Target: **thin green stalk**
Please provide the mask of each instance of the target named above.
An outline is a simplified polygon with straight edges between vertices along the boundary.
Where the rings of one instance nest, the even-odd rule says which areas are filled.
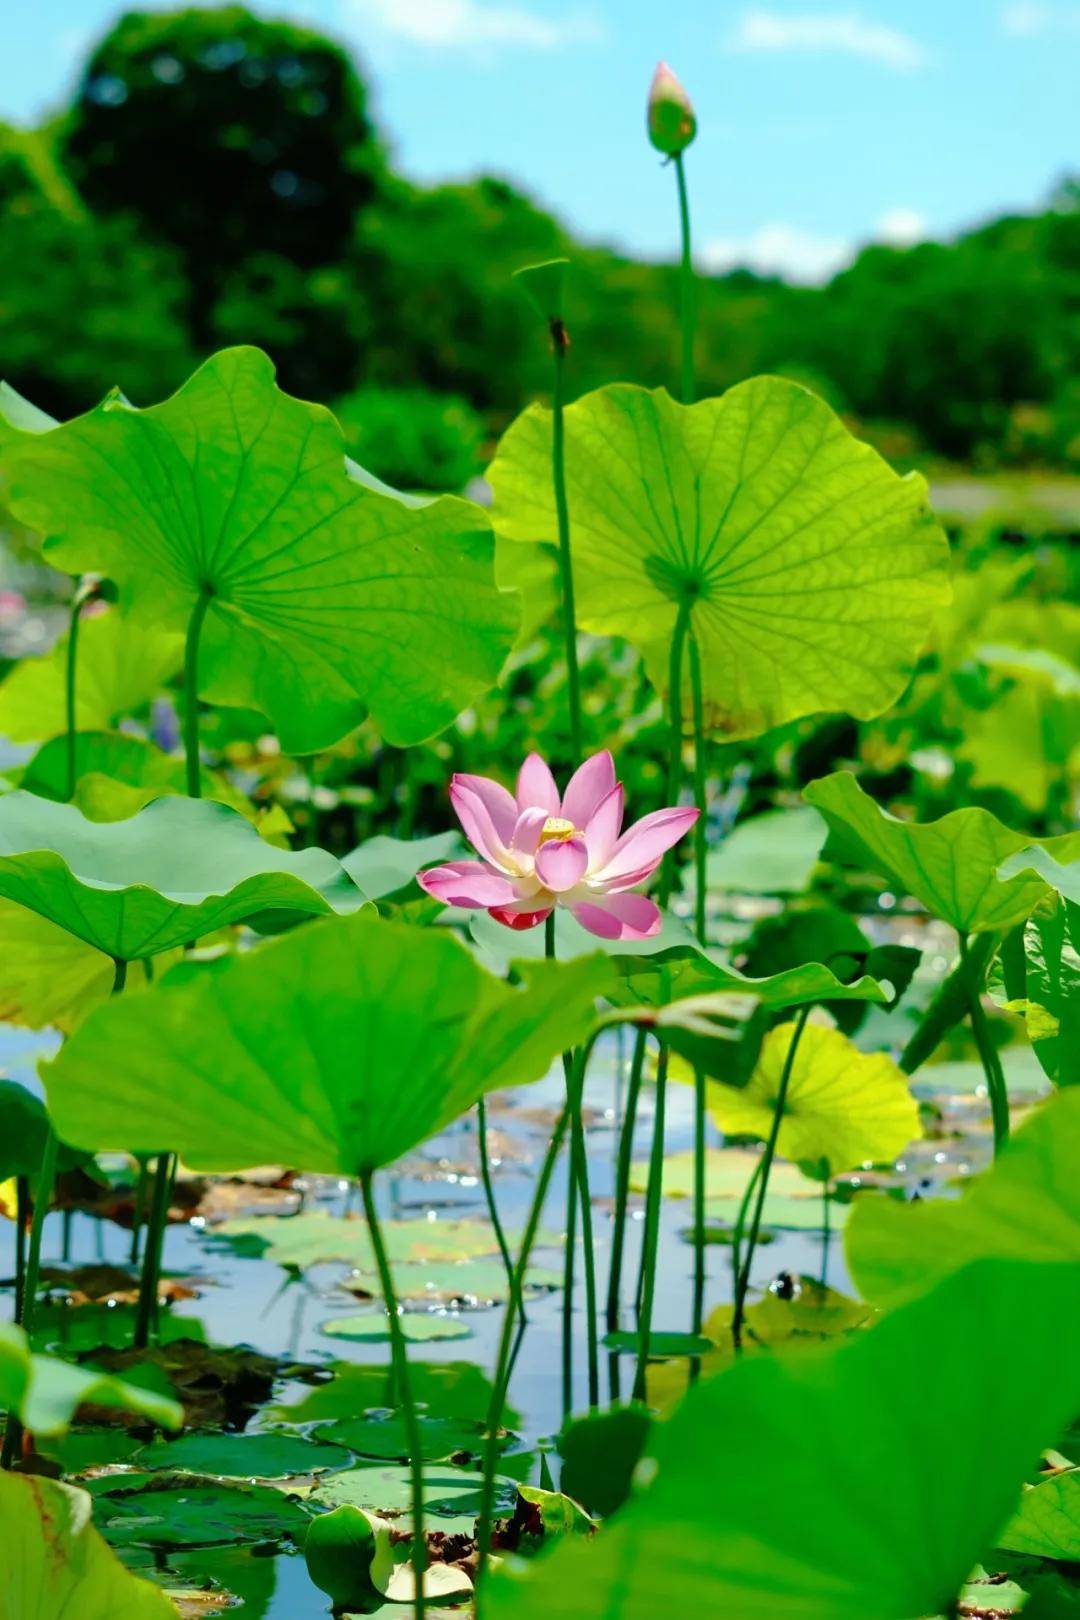
[[[563,1417],[568,1418],[573,1402],[573,1300],[577,1238],[577,1216],[580,1203],[588,1319],[587,1328],[589,1394],[590,1406],[597,1406],[599,1398],[596,1311],[595,1260],[592,1250],[592,1227],[587,1168],[581,1112],[581,1096],[576,1087],[574,1053],[568,1050],[561,1055],[571,1121],[571,1148],[568,1167],[561,1352]],[[545,919],[545,953],[548,959],[555,960],[555,910]]]
[[[967,935],[961,934],[959,938],[961,964],[965,971],[970,1021],[973,1034],[985,1075],[991,1104],[995,1157],[999,1154],[1008,1143],[1010,1132],[1010,1114],[1007,1088],[1001,1064],[981,1000],[981,970],[973,963]]]
[[[683,155],[681,151],[674,158],[679,200],[681,239],[681,301],[680,316],[682,347],[681,381],[683,403],[689,405],[695,401],[695,373],[694,356],[696,313],[696,292],[692,256],[690,215]]]
[[[157,1156],[155,1170],[150,1219],[147,1232],[133,1343],[136,1349],[145,1349],[149,1344],[156,1320],[165,1230],[167,1223],[173,1172],[172,1154],[162,1153]]]
[[[50,1123],[43,1148],[41,1165],[35,1190],[32,1221],[22,1291],[21,1312],[17,1319],[29,1339],[33,1332],[39,1281],[43,1230],[54,1186],[59,1142],[56,1133]],[[22,1427],[13,1414],[9,1412],[0,1459],[0,1467],[10,1468],[21,1446]]]
[[[582,1112],[584,1074],[577,1066],[572,1066],[566,1077],[571,1109],[571,1162],[580,1197],[581,1231],[585,1284],[588,1392],[589,1408],[594,1411],[599,1405],[599,1362],[597,1320],[597,1293],[591,1205],[586,1148]]]
[[[682,687],[683,652],[691,617],[692,603],[686,598],[680,602],[672,636],[669,657],[669,708],[670,746],[666,804],[671,805],[677,803],[682,779]],[[674,885],[676,866],[675,850],[671,848],[664,856],[658,897],[661,908],[666,907]]]
[[[130,1263],[133,1267],[139,1264],[141,1231],[146,1217],[146,1206],[150,1183],[149,1170],[149,1158],[141,1153],[138,1157],[139,1169],[133,1208],[132,1240],[130,1254]]]
[[[411,1560],[415,1582],[413,1611],[415,1620],[424,1620],[425,1610],[424,1578],[427,1566],[427,1553],[424,1524],[423,1446],[418,1414],[412,1398],[406,1343],[401,1323],[400,1310],[372,1192],[372,1171],[361,1172],[360,1183],[366,1219],[390,1326],[391,1345],[410,1456],[413,1529],[411,1547]],[[513,1318],[513,1301],[508,1303],[508,1317]]]
[[[577,1217],[576,1162],[571,1152],[567,1168],[567,1176],[563,1270],[561,1332],[561,1389],[562,1417],[564,1424],[569,1417],[573,1406],[573,1297],[575,1282],[575,1263],[577,1240]]]
[[[770,1130],[761,1163],[761,1174],[747,1246],[746,1256],[741,1269],[735,1301],[732,1325],[733,1344],[737,1352],[741,1347],[741,1334],[752,1265],[761,1225],[770,1172],[775,1155],[780,1126],[785,1111],[787,1091],[799,1044],[813,1005],[808,1003],[800,1010],[789,1045],[779,1083]]]
[[[126,983],[128,966],[127,961],[121,958],[114,958],[114,976],[111,994],[115,995],[120,993],[124,988]]]
[[[480,1169],[489,1215],[510,1288],[510,1298],[516,1305],[520,1315],[522,1330],[527,1326],[527,1318],[523,1299],[514,1297],[514,1267],[496,1202],[487,1141],[486,1101],[482,1096],[477,1103],[477,1123]]]
[[[745,1225],[751,1199],[761,1173],[763,1159],[759,1157],[745,1189],[737,1214],[732,1236],[732,1266],[733,1300],[737,1296],[742,1262],[742,1245],[745,1229]]]
[[[644,1027],[639,1027],[636,1032],[629,1076],[625,1110],[619,1142],[616,1180],[612,1248],[606,1307],[606,1326],[609,1333],[619,1329],[621,1280],[624,1254],[628,1198],[636,1120],[643,1073],[647,1037]]]
[[[820,1281],[823,1290],[827,1285],[829,1254],[829,1249],[831,1238],[831,1217],[830,1180],[827,1176],[822,1183],[822,1238],[823,1248]]]
[[[931,1056],[948,1032],[967,1015],[969,1008],[967,985],[970,974],[981,981],[1000,942],[1000,936],[993,932],[981,932],[968,942],[966,965],[962,958],[940,985],[898,1060],[900,1068],[907,1074],[913,1074]]]
[[[659,1238],[661,1193],[663,1173],[666,1093],[668,1054],[665,1042],[660,1039],[656,1074],[654,1132],[650,1160],[643,1248],[643,1284],[642,1307],[638,1323],[638,1352],[633,1393],[635,1399],[644,1401],[646,1397],[646,1369],[649,1356],[654,1302]]]
[[[692,1314],[692,1333],[700,1334],[703,1320],[706,1277],[705,1205],[706,1197],[706,1082],[704,1072],[695,1068],[694,1077],[693,1219],[694,1267]]]
[[[21,1322],[25,1293],[26,1263],[26,1242],[30,1209],[29,1186],[26,1176],[18,1176],[16,1180],[15,1264],[15,1322]]]
[[[569,715],[573,761],[575,766],[580,762],[582,751],[582,729],[580,679],[577,654],[577,635],[569,512],[565,470],[565,359],[569,343],[562,321],[552,321],[550,325],[553,349],[553,411],[552,468],[558,532],[563,615],[567,665]]]
[[[69,619],[65,672],[67,788],[66,798],[70,801],[74,797],[77,779],[77,676],[78,636],[81,610],[85,600],[81,587],[77,583]]]
[[[708,826],[706,737],[704,718],[703,688],[699,650],[696,637],[691,630],[688,645],[694,738],[694,794],[698,815],[694,830],[695,898],[695,928],[698,941],[703,947],[707,942],[706,906],[707,890],[707,842]]]
[[[201,797],[201,776],[199,742],[199,676],[198,665],[199,643],[204,620],[214,594],[211,588],[204,585],[200,590],[189,620],[185,643],[184,672],[184,706],[183,729],[185,749],[187,795],[193,798]]]
[[[476,1611],[479,1616],[482,1592],[480,1584],[489,1551],[493,1517],[495,1472],[498,1454],[498,1438],[506,1399],[509,1367],[516,1315],[509,1301],[503,1319],[487,1418],[481,1503],[477,1532],[478,1561]],[[517,1286],[522,1289],[552,1175],[570,1119],[570,1108],[568,1103],[560,1113],[539,1173],[516,1267]],[[583,1049],[579,1060],[584,1070],[592,1044],[591,1040]]]

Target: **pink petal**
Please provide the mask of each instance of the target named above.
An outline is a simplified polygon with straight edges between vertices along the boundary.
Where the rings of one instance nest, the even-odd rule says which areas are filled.
[[[456,772],[452,783],[468,788],[484,805],[498,838],[505,844],[509,844],[517,816],[517,808],[513,797],[505,787],[496,781],[477,775]]]
[[[612,755],[605,750],[586,760],[573,775],[563,797],[561,815],[579,829],[585,829],[602,802],[611,792],[617,783]]]
[[[591,933],[605,939],[629,941],[639,941],[654,937],[662,927],[662,916],[656,904],[645,896],[630,894],[619,894],[607,896],[599,896],[594,900],[576,903],[569,908],[576,920]]]
[[[673,807],[653,812],[639,820],[622,835],[610,860],[604,868],[594,874],[595,879],[604,883],[625,880],[631,872],[637,873],[636,881],[640,881],[653,872],[666,851],[671,847],[692,827],[698,816],[698,809]]]
[[[515,930],[519,931],[531,928],[546,920],[551,913],[552,907],[541,910],[526,909],[533,902],[520,902],[515,906],[489,908],[489,915],[496,921]]]
[[[540,846],[536,854],[535,865],[536,875],[545,886],[555,893],[561,893],[573,888],[584,876],[589,864],[588,848],[582,835],[564,840],[554,840]]]
[[[622,826],[624,803],[624,791],[621,784],[616,784],[600,803],[584,826],[585,837],[589,853],[590,866],[594,870],[601,869],[613,854]]]
[[[548,812],[541,808],[532,808],[524,811],[517,817],[511,840],[511,848],[516,852],[528,855],[534,855],[539,845],[540,837],[548,818]]]
[[[510,881],[481,862],[468,860],[450,863],[419,873],[417,879],[420,886],[428,893],[445,904],[477,909],[512,903],[516,900],[516,891]]]
[[[493,864],[500,867],[506,865],[507,853],[504,842],[497,833],[488,810],[483,801],[472,788],[464,784],[459,776],[452,780],[450,792],[451,803],[471,844]]]
[[[549,767],[538,753],[528,754],[519,772],[517,783],[517,807],[519,811],[536,807],[545,809],[549,815],[560,815],[560,795]]]

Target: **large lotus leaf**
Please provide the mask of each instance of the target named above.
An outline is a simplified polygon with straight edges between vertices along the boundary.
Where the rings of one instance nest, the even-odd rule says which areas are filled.
[[[875,1304],[890,1305],[900,1302],[971,1261],[985,1258],[1075,1262],[1080,1254],[1080,1091],[1072,1089],[1054,1095],[1021,1127],[992,1166],[970,1181],[962,1198],[906,1202],[868,1195],[857,1199],[846,1230],[845,1245],[850,1272],[861,1293]]]
[[[873,449],[855,440],[825,403],[791,381],[760,376],[690,408],[676,403],[664,392],[617,384],[589,394],[565,411],[565,445],[578,620],[589,631],[625,637],[646,654],[652,678],[663,691],[667,680],[667,651],[681,600],[692,601],[692,629],[700,647],[707,728],[728,737],[746,737],[811,712],[843,710],[863,718],[880,713],[900,696],[927,635],[933,609],[948,600],[946,538],[929,510],[923,478],[897,476]],[[533,405],[510,427],[490,471],[496,528],[513,541],[551,541],[556,533],[551,473],[551,414]]]
[[[750,1357],[694,1386],[669,1421],[656,1425],[638,1479],[652,1480],[589,1542],[567,1539],[548,1558],[490,1577],[485,1614],[495,1620],[652,1620],[661,1615],[723,1615],[726,1620],[898,1620],[948,1611],[973,1565],[989,1547],[1016,1505],[1022,1481],[1043,1447],[1053,1442],[1080,1402],[1080,1362],[1075,1353],[1080,1314],[1076,1267],[990,1262],[966,1270],[867,1330],[828,1347]],[[973,1335],[994,1354],[973,1354]]]
[[[539,1078],[560,1052],[585,1037],[595,1019],[594,1002],[609,980],[606,961],[536,964],[523,988],[512,988],[489,975],[451,934],[357,916],[305,929],[206,969],[189,971],[126,1003],[120,996],[91,1014],[44,1072],[51,1114],[64,1138],[78,1145],[151,1152],[168,1146],[195,1170],[216,1171],[283,1162],[308,1171],[352,1175],[390,1163],[456,1118],[491,1089]]]
[[[886,1053],[863,1054],[840,1030],[807,1023],[800,1037],[790,1071],[787,1093],[777,1141],[778,1151],[787,1159],[802,1162],[826,1161],[834,1174],[868,1163],[889,1162],[922,1134],[917,1105],[909,1089],[907,1077]],[[768,1136],[796,1024],[789,1023],[772,1029],[764,1040],[755,1071],[745,1088],[712,1083],[707,1092],[713,1120],[729,1135]]]
[[[1056,689],[1047,679],[1034,675],[1020,679],[987,709],[960,708],[955,717],[962,737],[956,748],[957,756],[971,765],[971,783],[977,787],[1000,787],[1008,790],[1033,814],[1042,815],[1064,783],[1070,792],[1080,760],[1080,693],[1074,684],[1066,693]],[[1073,683],[1078,680],[1075,670],[1070,672]]]
[[[178,1620],[178,1610],[163,1591],[127,1571],[94,1528],[90,1519],[91,1502],[86,1493],[55,1481],[33,1476],[0,1473],[0,1514],[5,1532],[0,1540],[0,1620],[126,1620]]]
[[[801,893],[806,887],[825,840],[827,829],[819,814],[807,806],[769,810],[737,824],[718,847],[708,854],[707,881],[710,890],[744,894],[774,894]]]
[[[406,745],[435,734],[495,681],[513,641],[519,614],[511,596],[495,588],[491,525],[479,507],[454,497],[408,503],[349,476],[340,429],[329,411],[279,392],[270,360],[257,349],[226,349],[206,362],[177,394],[158,406],[139,411],[117,398],[50,432],[25,436],[4,453],[12,510],[21,521],[45,534],[49,560],[70,572],[103,571],[119,585],[122,608],[173,631],[184,629],[201,594],[211,598],[200,646],[200,695],[212,702],[258,710],[268,717],[289,753],[331,745],[371,712],[390,742]]]
[[[1024,932],[1026,997],[1024,1005],[1028,1034],[1041,1066],[1049,1078],[1059,1085],[1080,1085],[1080,904],[1059,899],[1050,911],[1040,911],[1030,918]]]
[[[0,1184],[16,1176],[35,1178],[39,1172],[50,1127],[47,1112],[39,1097],[17,1082],[0,1078]],[[57,1168],[63,1172],[85,1161],[86,1156],[59,1144]]]
[[[274,1487],[176,1472],[151,1473],[135,1472],[98,1477],[87,1484],[95,1499],[95,1515],[107,1539],[115,1546],[171,1547],[206,1546],[245,1541],[259,1543],[303,1540],[309,1517],[295,1498]]]
[[[722,962],[718,953],[693,949],[690,953],[667,952],[661,957],[614,957],[614,966],[623,981],[614,998],[623,1005],[636,1000],[651,1006],[666,1006],[689,998],[717,994],[752,997],[768,1008],[790,1007],[827,1000],[887,1003],[891,996],[878,980],[863,974],[849,982],[839,979],[830,967],[815,961],[762,978],[748,976]]]
[[[1046,882],[1025,867],[1034,865],[1042,852],[1030,849],[1031,839],[1006,827],[989,812],[979,807],[963,808],[926,824],[905,822],[881,809],[849,772],[838,772],[808,785],[803,796],[824,815],[840,849],[848,858],[886,876],[899,889],[916,897],[932,913],[963,933],[1006,929],[1026,918],[1047,893]],[[1045,849],[1056,854],[1080,856],[1080,832],[1045,840]],[[1002,875],[999,870],[1010,856],[1025,850],[1023,860]]]
[[[75,748],[75,792],[71,800],[89,819],[105,821],[129,818],[154,799],[169,794],[187,794],[186,769],[183,757],[168,755],[148,740],[121,732],[93,731],[77,733]],[[45,744],[25,766],[19,784],[22,789],[42,797],[68,801],[68,758],[66,737],[56,737]],[[224,778],[204,768],[200,771],[202,796],[229,804],[253,821],[256,813],[250,801]]]
[[[79,629],[76,722],[80,730],[108,729],[152,699],[181,668],[183,657],[183,636],[127,618],[113,610],[83,620]],[[44,741],[64,733],[66,726],[66,696],[67,636],[62,636],[46,656],[23,658],[0,685],[0,734],[17,743]]]
[[[108,998],[113,986],[114,966],[101,952],[47,919],[10,900],[0,898],[0,1021],[37,1030],[52,1026],[67,1035],[93,1006]],[[148,983],[143,969],[129,975],[125,993],[135,993]],[[160,972],[163,964],[160,959],[155,965]]]
[[[239,813],[216,802],[167,797],[155,801],[127,821],[91,822],[75,807],[19,791],[0,797],[0,895],[30,909],[111,957],[131,961],[163,951],[264,912],[323,914],[356,909],[365,902],[362,894],[332,855],[317,849],[294,853],[269,845]]]
[[[392,1465],[388,1466],[366,1466],[331,1476],[317,1486],[310,1499],[312,1507],[321,1508],[353,1505],[395,1519],[397,1529],[406,1529],[411,1520],[412,1494],[410,1468]],[[448,1535],[471,1534],[481,1507],[481,1473],[443,1463],[424,1467],[424,1510],[430,1527]],[[518,1496],[514,1481],[496,1475],[495,1512],[500,1517],[513,1513]]]
[[[141,1415],[162,1426],[178,1428],[184,1419],[182,1409],[175,1401],[92,1369],[78,1367],[53,1357],[30,1353],[24,1332],[12,1324],[0,1322],[0,1410],[14,1414],[31,1433],[57,1436],[69,1427],[79,1406],[86,1404],[123,1409]]]
[[[342,858],[342,864],[365,894],[374,899],[384,898],[409,884],[420,870],[430,864],[447,861],[465,853],[462,839],[456,831],[449,831],[426,838],[409,840],[383,835],[372,837]]]
[[[306,1391],[294,1405],[280,1404],[264,1409],[267,1421],[300,1425],[346,1421],[360,1418],[374,1409],[394,1408],[397,1404],[396,1378],[392,1365],[370,1365],[336,1361],[328,1370],[334,1374],[331,1380]],[[423,1404],[428,1420],[462,1419],[483,1423],[490,1408],[492,1388],[489,1378],[476,1364],[463,1361],[427,1362],[410,1359],[409,1380],[414,1401]],[[519,1414],[508,1404],[504,1409],[504,1422],[511,1425],[519,1421]]]

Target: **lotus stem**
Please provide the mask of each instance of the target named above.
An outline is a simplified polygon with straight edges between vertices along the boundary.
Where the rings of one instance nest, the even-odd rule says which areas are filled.
[[[831,1238],[831,1202],[830,1195],[831,1179],[827,1174],[823,1181],[822,1200],[822,1265],[820,1279],[822,1290],[827,1286],[829,1259],[829,1250]]]
[[[515,1316],[512,1301],[508,1303],[503,1319],[487,1419],[481,1503],[477,1532],[478,1567],[477,1574],[476,1615],[480,1613],[481,1583],[490,1546],[493,1516],[495,1471],[498,1453],[498,1438],[506,1398]],[[570,1108],[567,1102],[558,1118],[538,1176],[516,1266],[517,1288],[522,1291],[528,1265],[554,1168],[570,1119]],[[591,1038],[582,1050],[579,1060],[584,1071],[593,1042]]]
[[[139,1168],[133,1207],[132,1239],[129,1264],[133,1267],[138,1265],[140,1256],[140,1237],[146,1214],[146,1205],[150,1179],[149,1174],[149,1159],[145,1154],[137,1155]]]
[[[797,1051],[812,1008],[812,1003],[808,1003],[800,1010],[788,1047],[777,1093],[770,1130],[760,1165],[760,1176],[745,1256],[738,1279],[732,1323],[733,1345],[737,1353],[741,1348],[741,1337],[752,1265],[761,1226],[770,1173],[775,1155],[780,1126],[784,1115],[787,1093]]]
[[[999,936],[992,932],[981,932],[968,943],[967,964],[961,959],[940,985],[898,1060],[899,1066],[906,1074],[914,1074],[937,1048],[946,1033],[969,1012],[967,983],[969,974],[980,980],[987,968],[1000,942]]]
[[[599,1361],[597,1319],[597,1296],[591,1201],[589,1191],[588,1169],[582,1111],[584,1082],[584,1072],[580,1065],[571,1065],[566,1075],[571,1109],[571,1161],[575,1181],[580,1193],[581,1230],[585,1283],[588,1395],[590,1411],[599,1407]]]
[[[552,320],[549,325],[553,352],[553,404],[552,469],[558,533],[563,617],[567,666],[568,704],[573,762],[575,767],[580,762],[582,751],[582,727],[580,681],[577,653],[577,633],[569,513],[565,468],[565,363],[569,341],[562,320]]]
[[[40,1272],[41,1252],[44,1223],[48,1212],[54,1187],[59,1143],[55,1130],[50,1123],[45,1140],[33,1205],[33,1212],[21,1299],[21,1312],[17,1319],[29,1339],[33,1332]],[[0,1467],[10,1468],[21,1446],[22,1426],[13,1414],[9,1412],[0,1457]]]
[[[199,644],[204,621],[214,593],[211,587],[204,584],[201,588],[191,613],[186,634],[184,662],[184,707],[183,728],[186,764],[186,784],[188,797],[201,798],[201,773],[199,739]]]
[[[959,937],[960,958],[965,977],[971,1027],[986,1079],[991,1107],[995,1158],[1008,1143],[1010,1132],[1010,1113],[1006,1081],[982,1003],[981,994],[982,967],[974,962],[967,935],[961,933]]]
[[[635,1399],[644,1401],[646,1397],[646,1369],[649,1356],[656,1281],[664,1155],[665,1114],[668,1056],[667,1044],[660,1038],[656,1075],[654,1129],[649,1171],[643,1251],[642,1275],[643,1279],[642,1306],[638,1322],[638,1352],[633,1393]]]
[[[480,1171],[489,1214],[507,1277],[511,1300],[519,1312],[522,1330],[527,1327],[527,1318],[523,1299],[516,1297],[514,1292],[515,1282],[513,1262],[497,1207],[487,1141],[486,1100],[482,1096],[477,1103],[477,1123]]]
[[[680,312],[681,338],[681,385],[683,404],[690,405],[695,401],[695,367],[694,360],[696,309],[695,285],[692,255],[690,214],[683,153],[679,152],[674,158],[679,202],[681,243]]]
[[[164,1242],[174,1170],[173,1156],[167,1152],[157,1155],[150,1218],[146,1238],[134,1336],[134,1347],[141,1350],[148,1347],[152,1332],[156,1331],[159,1290]]]
[[[616,1178],[613,1236],[606,1309],[606,1325],[609,1332],[618,1331],[619,1324],[621,1280],[625,1243],[625,1230],[635,1128],[644,1064],[647,1036],[644,1027],[639,1027],[636,1032],[628,1083],[625,1112],[620,1136]]]
[[[21,1323],[25,1293],[26,1265],[26,1240],[30,1209],[28,1177],[21,1175],[16,1178],[16,1215],[14,1239],[15,1255],[15,1321]]]
[[[682,697],[683,651],[691,619],[692,601],[684,597],[679,604],[669,652],[669,692],[668,696],[670,739],[669,761],[666,804],[672,805],[678,802],[682,778]],[[675,849],[669,849],[664,856],[658,897],[661,908],[666,907],[673,889],[676,870]]]
[[[763,1159],[759,1157],[745,1189],[737,1214],[732,1235],[732,1266],[733,1300],[737,1296],[742,1262],[742,1244],[745,1231],[745,1225],[751,1199],[761,1173]]]
[[[392,1353],[410,1453],[413,1528],[411,1559],[415,1583],[413,1613],[416,1620],[424,1620],[425,1610],[424,1578],[427,1566],[427,1553],[424,1524],[423,1447],[418,1414],[412,1398],[406,1341],[401,1323],[400,1309],[372,1193],[372,1171],[361,1172],[360,1183],[364,1209],[390,1327]],[[513,1320],[513,1299],[508,1304],[507,1315]]]
[[[85,600],[80,587],[77,583],[70,613],[65,668],[67,798],[70,802],[74,797],[77,780],[77,675],[78,638],[81,609]]]

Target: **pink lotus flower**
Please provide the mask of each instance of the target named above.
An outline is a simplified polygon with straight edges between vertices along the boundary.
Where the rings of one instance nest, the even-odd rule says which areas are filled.
[[[582,926],[601,938],[631,941],[653,937],[661,928],[661,913],[653,900],[632,891],[654,874],[665,852],[689,830],[699,814],[694,808],[668,808],[649,814],[622,833],[624,789],[616,780],[613,758],[606,750],[585,761],[573,775],[562,798],[548,766],[538,754],[529,754],[520,770],[515,796],[493,779],[456,773],[449,788],[451,801],[468,839],[483,859],[452,862],[420,873],[417,881],[431,895],[449,905],[485,910],[498,921],[514,929],[530,928],[544,921],[556,906],[565,906]]]

